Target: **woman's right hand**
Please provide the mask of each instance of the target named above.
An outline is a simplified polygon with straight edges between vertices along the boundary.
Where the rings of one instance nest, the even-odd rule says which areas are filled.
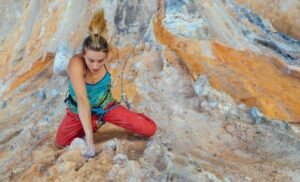
[[[91,158],[95,157],[96,153],[95,146],[93,140],[93,138],[87,137],[86,139],[87,149],[85,153],[84,154],[84,158]]]

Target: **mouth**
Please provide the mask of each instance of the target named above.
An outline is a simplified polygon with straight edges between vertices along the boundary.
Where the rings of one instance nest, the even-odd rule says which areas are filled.
[[[98,69],[91,69],[92,72],[96,72],[100,70]]]

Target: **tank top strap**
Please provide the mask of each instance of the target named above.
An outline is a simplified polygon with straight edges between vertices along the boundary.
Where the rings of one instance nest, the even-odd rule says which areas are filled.
[[[109,72],[106,66],[106,64],[104,64],[104,65],[106,72]]]

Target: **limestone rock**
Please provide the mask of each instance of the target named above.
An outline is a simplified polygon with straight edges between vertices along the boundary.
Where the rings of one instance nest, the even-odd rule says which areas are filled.
[[[298,31],[298,0],[281,1],[205,0],[193,1],[153,0],[51,1],[23,1],[3,1],[0,5],[0,172],[0,181],[179,181],[299,181],[300,147],[299,139],[300,97],[300,41],[296,40]],[[122,69],[124,78],[124,90],[132,107],[132,111],[143,113],[155,121],[157,125],[157,133],[149,139],[119,128],[108,123],[94,133],[96,156],[87,160],[82,155],[87,148],[83,139],[77,138],[65,149],[60,149],[55,146],[56,131],[66,112],[66,107],[63,101],[67,90],[66,66],[73,55],[82,52],[82,42],[88,34],[88,26],[93,14],[100,9],[104,9],[107,26],[107,37],[113,57],[109,68],[112,78],[112,90],[114,98],[120,98]]]
[[[113,139],[108,141],[103,144],[103,150],[106,151],[116,151],[119,144],[119,141],[115,138]]]
[[[84,140],[85,139],[79,138],[75,138],[70,145],[68,149],[70,151],[80,151],[82,155],[86,152],[87,148],[86,143]]]
[[[73,50],[68,43],[63,42],[61,43],[60,43],[57,49],[54,59],[53,71],[55,74],[66,75],[67,75],[66,70],[67,70],[67,66],[73,54]]]

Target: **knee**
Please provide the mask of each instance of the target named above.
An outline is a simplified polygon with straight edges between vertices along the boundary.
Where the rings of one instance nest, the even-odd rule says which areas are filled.
[[[61,144],[56,141],[55,144],[56,148],[61,149],[65,148],[67,145],[65,145]]]
[[[157,127],[157,126],[154,121],[151,121],[148,126],[145,133],[143,134],[147,137],[151,137],[156,133]]]
[[[153,122],[153,126],[151,132],[150,131],[150,136],[149,137],[153,136],[156,132],[157,128],[157,125]]]
[[[55,145],[58,149],[60,149],[64,148],[68,145],[66,144],[61,141],[57,139],[56,138]]]
[[[63,136],[61,136],[59,132],[57,132],[55,142],[55,146],[60,149],[64,148],[69,144],[64,140]]]

